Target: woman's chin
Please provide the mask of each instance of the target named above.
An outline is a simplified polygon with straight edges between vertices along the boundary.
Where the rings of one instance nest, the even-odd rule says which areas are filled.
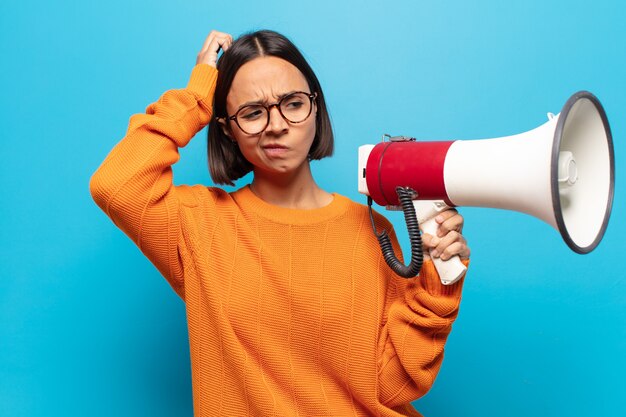
[[[308,164],[308,159],[298,163],[294,161],[273,159],[265,163],[256,165],[254,170],[255,174],[258,174],[274,176],[288,176],[297,174],[305,169]]]

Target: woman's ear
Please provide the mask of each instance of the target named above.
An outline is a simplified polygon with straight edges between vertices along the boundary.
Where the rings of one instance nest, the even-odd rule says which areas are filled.
[[[222,117],[215,119],[217,120],[219,125],[223,132],[228,138],[233,139],[232,134],[228,125],[225,118],[220,118]]]

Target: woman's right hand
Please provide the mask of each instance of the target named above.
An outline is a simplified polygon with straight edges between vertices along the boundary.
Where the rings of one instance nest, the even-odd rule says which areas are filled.
[[[224,51],[228,50],[233,41],[232,35],[222,32],[212,30],[206,39],[202,48],[197,56],[196,65],[203,63],[205,63],[213,67],[216,67],[217,56],[220,48]]]

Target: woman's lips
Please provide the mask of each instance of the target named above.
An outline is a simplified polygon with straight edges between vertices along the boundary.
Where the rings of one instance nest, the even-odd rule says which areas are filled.
[[[278,144],[269,144],[262,147],[264,151],[268,156],[273,157],[278,157],[283,155],[288,151],[288,147]]]

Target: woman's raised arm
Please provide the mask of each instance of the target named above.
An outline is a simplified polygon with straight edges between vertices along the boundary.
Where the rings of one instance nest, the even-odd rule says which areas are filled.
[[[115,224],[127,234],[167,279],[178,294],[184,298],[183,273],[177,246],[179,234],[179,192],[172,182],[172,165],[179,160],[178,148],[184,147],[210,120],[212,113],[212,101],[217,75],[215,67],[215,58],[220,47],[227,48],[232,38],[222,36],[213,30],[205,42],[186,88],[166,91],[158,101],[149,105],[144,113],[131,116],[126,136],[116,145],[93,175],[90,182],[90,191],[96,203]]]

